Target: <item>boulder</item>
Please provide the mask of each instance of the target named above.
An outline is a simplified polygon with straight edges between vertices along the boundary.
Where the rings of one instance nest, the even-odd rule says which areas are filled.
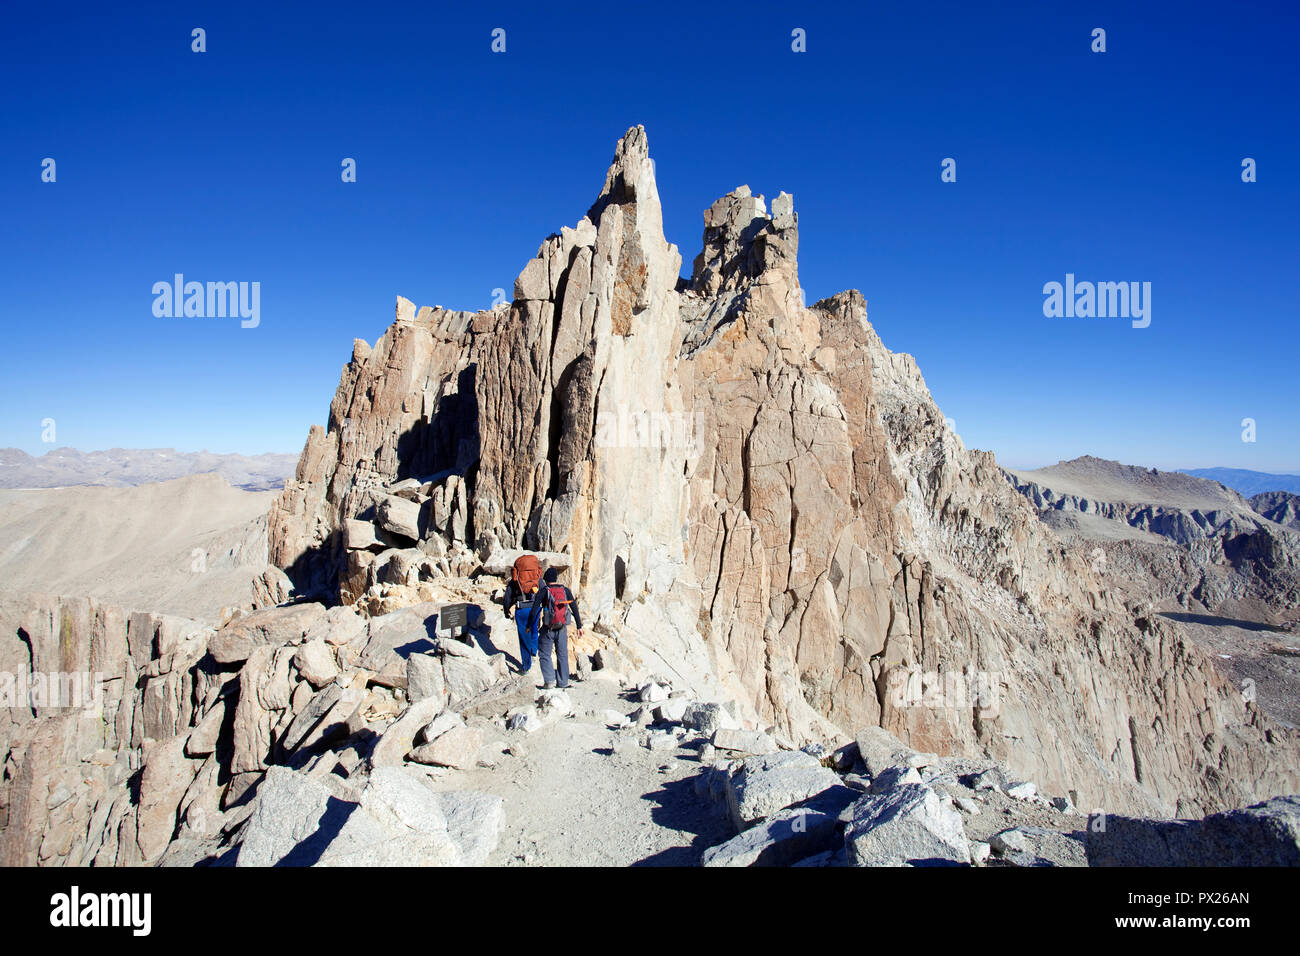
[[[672,698],[657,705],[654,709],[655,718],[663,722],[674,723],[682,721],[690,702],[682,698]]]
[[[608,709],[603,711],[601,716],[605,726],[611,729],[622,729],[630,726],[632,722],[627,715],[617,710]]]
[[[570,696],[562,689],[549,689],[541,691],[536,700],[538,714],[545,722],[561,718],[573,713],[573,706]]]
[[[1088,863],[1092,866],[1192,867],[1213,866],[1300,866],[1300,795],[1275,797],[1248,807],[1210,815],[1200,819],[1155,820],[1112,815],[1094,815],[1088,819],[1085,842]]]
[[[969,842],[959,813],[945,804],[935,791],[925,785],[908,784],[881,794],[862,797],[842,814],[846,826],[844,838],[848,862],[856,866],[905,866],[968,864],[970,860]]]
[[[748,754],[762,755],[776,753],[778,748],[774,740],[767,734],[760,731],[732,729],[720,729],[713,734],[712,743],[716,749]],[[814,758],[814,762],[821,763]]]
[[[376,510],[376,523],[386,531],[414,541],[419,541],[422,537],[421,505],[400,497],[389,495],[381,500]]]
[[[968,788],[977,792],[986,791],[1001,791],[1006,784],[1005,777],[999,768],[994,767],[969,776],[965,782]]]
[[[265,568],[251,583],[252,600],[251,605],[253,610],[282,605],[289,601],[293,593],[293,582],[281,569],[272,565]]]
[[[459,851],[462,862],[467,866],[484,866],[498,843],[505,824],[504,800],[498,795],[474,791],[449,791],[435,794],[445,820],[448,835]]]
[[[287,747],[291,744],[298,749],[308,750],[339,737],[351,735],[365,725],[359,713],[367,697],[364,673],[347,686],[342,688],[338,683],[319,692],[320,702],[315,698],[294,721],[281,743]],[[323,713],[317,720],[315,714],[323,707]],[[292,743],[296,735],[298,743]]]
[[[388,485],[385,490],[389,493],[415,501],[419,499],[421,487],[423,483],[419,478],[406,478]]]
[[[467,658],[477,660],[485,660],[488,656],[476,642],[443,637],[437,642],[437,651],[444,656]]]
[[[427,726],[443,709],[440,701],[432,698],[410,703],[402,715],[385,729],[370,756],[371,767],[400,766],[412,747],[417,734]]]
[[[254,648],[263,645],[280,645],[302,639],[310,629],[326,616],[326,609],[320,603],[305,603],[278,607],[271,607],[249,613],[237,618],[219,630],[209,640],[207,649],[217,663],[223,665],[237,664],[248,659]]]
[[[842,787],[832,788],[798,806],[779,811],[724,843],[706,850],[701,859],[701,866],[714,867],[787,866],[822,852],[834,852],[841,844],[839,815],[858,797],[858,792]]]
[[[540,729],[545,725],[538,713],[535,704],[513,709],[507,713],[507,729],[531,733]]]
[[[954,803],[958,809],[970,816],[975,816],[981,814],[982,806],[978,800],[972,798],[959,796],[954,798]]]
[[[368,569],[368,580],[373,584],[385,584],[418,587],[423,573],[434,564],[427,554],[418,548],[411,548],[393,549],[380,553]]]
[[[375,672],[388,671],[395,667],[405,668],[405,663],[413,654],[432,652],[436,647],[436,617],[439,605],[433,602],[424,602],[370,618],[366,640],[360,659],[361,665]]]
[[[682,717],[682,723],[706,735],[711,735],[720,730],[738,728],[738,722],[723,705],[712,702],[689,703]]]
[[[462,769],[472,769],[477,766],[479,753],[483,744],[483,739],[480,731],[463,725],[450,728],[440,733],[430,742],[417,747],[410,754],[410,758],[418,763]]]
[[[881,772],[872,779],[869,790],[873,794],[883,793],[898,786],[923,783],[920,773],[911,766],[897,766],[885,767]]]
[[[186,754],[192,757],[205,756],[213,753],[216,749],[220,732],[228,712],[228,697],[222,696],[216,700],[189,734],[185,747]]]
[[[1007,862],[1021,866],[1087,866],[1085,845],[1082,840],[1069,834],[1047,828],[1032,826],[1021,826],[1004,830],[994,835],[989,841],[992,850]]]
[[[292,652],[294,648],[283,644],[280,648],[262,644],[252,650],[238,677],[238,692],[231,734],[233,750],[231,773],[259,772],[266,769],[274,729],[279,719],[279,714],[289,703],[287,691],[281,701],[277,689],[278,681],[277,652],[281,650]],[[291,654],[280,654],[279,658],[286,671],[291,661]]]
[[[314,688],[319,689],[331,682],[339,675],[340,671],[332,649],[323,639],[305,641],[298,649],[292,661],[303,678]]]
[[[406,660],[407,692],[408,699],[413,702],[431,698],[439,700],[445,705],[447,697],[447,691],[441,659],[433,654],[421,653],[414,653]]]
[[[476,657],[446,655],[442,659],[442,665],[448,697],[447,706],[457,708],[489,689],[495,682],[495,674],[492,665],[487,657],[481,654]]]
[[[456,866],[464,862],[449,833],[440,800],[427,784],[422,774],[412,768],[384,767],[372,772],[360,797],[359,804],[321,854],[319,865],[358,867],[393,866]]]
[[[1051,806],[1060,813],[1072,815],[1078,813],[1073,803],[1068,796],[1053,796],[1049,801]]]
[[[914,752],[894,735],[878,726],[870,726],[858,732],[856,739],[857,749],[866,769],[868,776],[874,778],[888,768],[905,762],[904,758]]]
[[[644,703],[656,703],[668,700],[670,695],[670,689],[667,687],[652,681],[640,685],[638,699]]]
[[[810,755],[799,752],[782,752],[769,755],[746,757],[726,781],[726,797],[729,815],[737,831],[778,811],[840,785],[838,776]]]
[[[418,743],[425,744],[430,743],[449,730],[459,727],[465,726],[465,722],[461,715],[453,711],[444,711],[420,731],[416,739]]]
[[[278,865],[311,865],[328,843],[329,830],[338,831],[353,808],[336,798],[324,785],[304,774],[279,766],[271,766],[258,786],[249,816],[242,832],[236,863],[240,867],[264,867]],[[323,827],[326,831],[316,841],[311,840]]]
[[[146,861],[154,860],[162,854],[171,840],[177,825],[177,813],[180,803],[201,765],[198,761],[187,759],[185,752],[186,737],[182,735],[152,745],[146,751],[144,766],[140,779],[136,837],[141,856]]]
[[[389,542],[380,539],[378,528],[371,522],[352,519],[345,519],[342,523],[342,533],[344,547],[348,550],[381,550],[389,546]]]
[[[293,720],[280,738],[280,746],[287,752],[292,752],[340,698],[344,689],[336,683],[313,695],[310,701],[297,712]]]
[[[644,742],[646,749],[653,751],[657,751],[673,749],[677,747],[679,742],[676,736],[669,732],[663,731],[653,731],[646,735]]]

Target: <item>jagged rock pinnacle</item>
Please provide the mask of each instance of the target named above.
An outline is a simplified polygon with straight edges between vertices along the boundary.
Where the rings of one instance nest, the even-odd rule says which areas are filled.
[[[587,213],[587,218],[598,225],[602,211],[610,204],[626,204],[653,199],[654,204],[658,206],[658,195],[654,183],[653,163],[650,159],[648,141],[644,127],[637,125],[629,129],[617,143],[614,156],[599,197]]]
[[[718,199],[704,214],[705,225],[702,250],[695,260],[690,288],[701,295],[712,295],[733,290],[770,272],[782,272],[792,286],[797,286],[798,217],[793,208],[793,197],[782,191],[773,202],[771,216],[767,214],[764,197],[752,195],[748,186],[741,186]]]

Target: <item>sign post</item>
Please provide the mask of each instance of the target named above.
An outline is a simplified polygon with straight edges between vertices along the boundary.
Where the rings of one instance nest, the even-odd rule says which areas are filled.
[[[446,629],[453,632],[452,636],[466,643],[471,643],[466,632],[468,620],[468,605],[463,603],[444,605],[439,612],[439,629]],[[459,634],[454,633],[457,629],[461,630]]]

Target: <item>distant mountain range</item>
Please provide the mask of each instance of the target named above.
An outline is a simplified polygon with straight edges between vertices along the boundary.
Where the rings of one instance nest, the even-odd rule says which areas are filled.
[[[1207,468],[1205,469],[1185,469],[1182,473],[1198,477],[1213,480],[1237,491],[1247,498],[1264,492],[1281,491],[1300,494],[1300,475],[1274,474],[1243,469],[1225,468]]]
[[[125,487],[170,480],[197,474],[216,473],[232,486],[250,491],[278,490],[295,471],[299,455],[272,453],[250,456],[237,454],[187,453],[169,449],[115,449],[87,452],[65,447],[52,450],[37,458],[15,448],[0,449],[0,489],[45,488],[82,485]]]

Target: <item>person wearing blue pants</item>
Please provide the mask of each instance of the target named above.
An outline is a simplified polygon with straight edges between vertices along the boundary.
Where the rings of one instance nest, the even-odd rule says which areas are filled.
[[[569,687],[568,634],[568,622],[571,617],[578,630],[578,635],[582,636],[582,624],[575,598],[567,587],[557,582],[558,571],[551,567],[545,572],[544,582],[537,592],[527,617],[530,626],[538,627],[538,643],[544,689],[559,688],[563,689]]]
[[[538,654],[539,644],[539,635],[535,622],[530,626],[527,613],[517,613],[514,617],[518,632],[520,652],[520,673],[527,673],[531,670],[533,657]]]
[[[504,610],[507,619],[513,618],[517,627],[520,651],[520,673],[527,673],[531,670],[533,658],[538,654],[538,627],[530,612],[542,576],[540,565],[535,555],[525,554],[516,561],[505,593]]]

